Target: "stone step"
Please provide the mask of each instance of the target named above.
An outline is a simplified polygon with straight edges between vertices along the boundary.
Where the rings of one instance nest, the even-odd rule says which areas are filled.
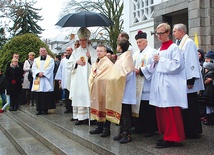
[[[64,155],[68,155],[66,154],[73,155],[79,154],[84,155],[96,155],[97,153],[85,147],[71,139],[69,137],[53,128],[50,124],[44,121],[41,121],[40,117],[39,117],[35,115],[30,115],[20,110],[13,112],[7,112],[9,113],[8,115],[26,130],[32,135],[35,137],[46,146],[50,149],[57,154]]]
[[[183,142],[184,146],[182,147],[173,147],[162,149],[158,149],[154,148],[157,141],[161,136],[157,134],[151,137],[147,137],[143,134],[132,134],[132,142],[125,144],[121,144],[113,140],[113,138],[116,134],[117,136],[118,126],[114,124],[111,124],[111,135],[105,138],[101,138],[100,135],[90,135],[89,132],[91,129],[95,129],[97,127],[94,125],[90,126],[86,125],[82,125],[78,126],[74,125],[75,122],[71,122],[72,114],[68,113],[64,114],[65,107],[61,106],[57,106],[55,110],[49,110],[50,115],[44,115],[36,116],[36,107],[26,106],[28,105],[23,105],[21,109],[24,113],[25,112],[28,116],[35,117],[40,121],[47,124],[56,130],[62,133],[71,139],[75,141],[101,155],[110,155],[114,154],[119,155],[158,155],[175,154],[202,155],[206,154],[209,155],[214,154],[214,142],[213,144],[214,136],[213,132],[214,130],[214,126],[207,126],[203,125],[203,132],[200,139],[188,139]]]
[[[26,155],[30,154],[31,155],[39,155],[37,154],[44,155],[52,155],[56,154],[52,151],[37,139],[33,136],[16,122],[7,115],[5,114],[1,114],[0,119],[0,127],[2,131],[2,133],[0,137],[1,139],[0,144],[1,142],[0,153],[1,155],[5,154],[6,155],[20,155],[18,154]]]
[[[7,137],[4,133],[3,131],[5,130],[0,127],[1,128],[0,131],[0,147],[1,145],[0,150],[0,154],[3,155],[21,155],[14,145],[13,144]]]
[[[91,135],[90,136],[89,131],[95,129],[96,125],[89,126],[87,125],[83,125],[77,126],[73,124],[76,122],[71,122],[70,120],[72,117],[72,113],[64,114],[65,108],[61,106],[56,106],[58,107],[54,110],[49,110],[49,115],[42,115],[36,116],[36,108],[23,105],[20,109],[27,114],[32,117],[36,117],[38,119],[42,122],[47,124],[53,128],[57,130],[67,136],[73,140],[90,149],[93,150],[99,154],[105,155],[126,154],[130,154],[141,155],[145,154],[148,155],[153,154],[149,152],[148,143],[153,144],[152,140],[151,142],[147,141],[146,145],[142,143],[141,142],[136,145],[136,143],[129,143],[124,145],[119,143],[119,142],[113,140],[113,136],[117,135],[118,130],[119,126],[117,126],[114,124],[111,125],[111,135],[110,137],[102,138],[98,135]],[[136,135],[138,136],[133,138],[136,139],[142,139],[145,137],[142,135]]]

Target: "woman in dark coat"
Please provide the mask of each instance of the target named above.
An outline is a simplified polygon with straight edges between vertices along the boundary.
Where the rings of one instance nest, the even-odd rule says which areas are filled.
[[[205,60],[204,57],[204,51],[202,49],[198,49],[198,55],[201,68],[202,67]]]
[[[206,106],[206,116],[203,120],[203,124],[208,125],[213,125],[214,123],[214,87],[213,83],[214,77],[214,62],[213,64],[214,57],[214,53],[213,51],[209,51],[206,55],[205,57],[205,61],[203,65],[202,74],[203,74],[204,84],[205,90],[204,90],[200,92],[199,101],[204,101]]]
[[[7,94],[10,95],[10,111],[16,111],[18,107],[19,95],[20,95],[22,91],[22,87],[23,71],[22,66],[21,68],[18,64],[18,59],[15,59],[15,58],[11,60],[11,63],[9,67],[7,67],[5,74],[7,81],[7,85],[6,90],[7,88]]]

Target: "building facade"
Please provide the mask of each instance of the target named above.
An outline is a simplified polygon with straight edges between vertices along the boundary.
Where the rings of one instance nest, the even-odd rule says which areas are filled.
[[[148,38],[150,46],[157,48],[161,45],[160,44],[157,39],[156,36],[151,34],[157,26],[159,24],[162,22],[168,22],[172,28],[174,24],[179,23],[183,23],[187,25],[188,35],[189,33],[190,38],[194,39],[194,34],[197,33],[198,37],[199,47],[205,51],[214,50],[214,0],[130,0],[128,1],[124,1],[124,18],[124,31],[130,34],[130,41],[134,49],[137,50],[136,42],[134,38],[138,30],[141,30],[147,33]]]

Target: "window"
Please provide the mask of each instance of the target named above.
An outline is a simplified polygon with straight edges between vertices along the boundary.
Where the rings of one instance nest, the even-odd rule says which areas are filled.
[[[132,0],[132,6],[133,10],[132,15],[133,16],[132,20],[132,24],[133,24],[144,21],[149,20],[153,18],[154,10],[154,6],[162,1],[163,0]]]

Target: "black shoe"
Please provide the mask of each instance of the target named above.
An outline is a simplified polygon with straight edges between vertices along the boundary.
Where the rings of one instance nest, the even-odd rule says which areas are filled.
[[[43,112],[39,111],[35,114],[38,115],[42,115],[42,113]]]
[[[165,148],[174,146],[175,143],[171,141],[167,141],[164,140],[157,142],[155,148]]]
[[[96,128],[96,129],[89,132],[91,134],[99,134],[103,132],[103,130],[98,128]]]
[[[163,141],[163,138],[160,138],[162,139],[157,140],[156,144],[158,144]]]
[[[77,119],[75,119],[71,118],[70,121],[77,121]]]
[[[203,124],[206,125],[214,125],[214,121],[211,121],[207,119],[208,120],[203,121]]]
[[[71,113],[71,111],[69,110],[65,110],[64,113]]]
[[[122,144],[124,144],[129,142],[132,141],[131,136],[131,135],[126,132],[125,131],[122,135],[122,138],[118,141]]]
[[[101,137],[106,137],[110,136],[111,133],[109,129],[106,130],[105,128],[100,136]]]
[[[117,141],[121,140],[122,136],[121,134],[120,134],[116,136],[112,139]]]
[[[90,120],[90,125],[96,125],[97,123],[97,121],[95,120]]]
[[[10,106],[9,111],[13,111],[13,108],[11,107]]]
[[[75,123],[75,125],[80,125],[85,124],[85,121],[84,120],[78,121],[78,119]]]

